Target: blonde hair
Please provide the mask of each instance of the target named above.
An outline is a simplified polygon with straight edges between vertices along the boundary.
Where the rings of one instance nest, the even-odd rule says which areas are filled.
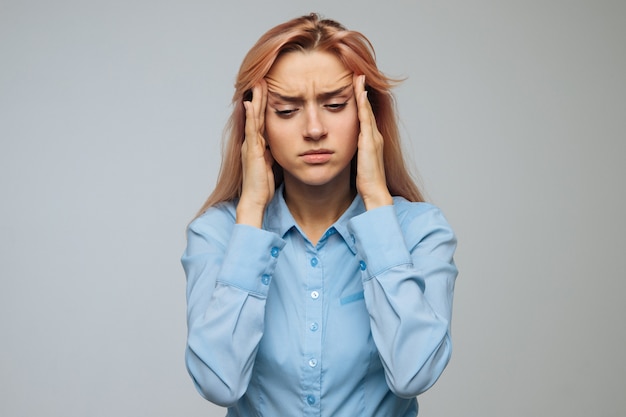
[[[337,22],[329,19],[323,19],[318,15],[313,13],[286,22],[271,29],[263,35],[245,56],[236,79],[233,100],[233,110],[225,129],[222,163],[215,188],[203,205],[198,214],[202,214],[206,209],[221,202],[233,200],[241,196],[242,185],[241,146],[245,137],[245,112],[243,100],[253,86],[266,76],[278,56],[284,53],[295,51],[323,51],[333,53],[346,67],[357,75],[364,74],[366,78],[366,87],[379,130],[385,140],[383,152],[387,185],[391,195],[401,196],[410,201],[424,201],[423,196],[406,167],[401,148],[394,98],[390,90],[399,81],[390,78],[381,73],[376,66],[374,49],[369,40],[361,33],[348,30]],[[282,169],[274,164],[276,188],[282,183]],[[354,167],[353,174],[353,183],[356,172]]]

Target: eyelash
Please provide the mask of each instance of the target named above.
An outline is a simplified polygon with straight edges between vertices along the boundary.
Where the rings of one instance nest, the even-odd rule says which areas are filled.
[[[324,105],[324,107],[325,107],[332,112],[337,112],[345,108],[348,103],[348,101],[341,103],[336,103]],[[281,117],[289,117],[293,115],[293,114],[299,109],[297,108],[293,109],[281,110],[275,109],[275,114],[276,114]]]
[[[335,103],[326,105],[326,107],[330,109],[332,111],[337,111],[344,108],[348,104],[347,100],[346,102],[340,103]]]
[[[276,114],[282,117],[286,117],[291,115],[298,109],[281,110],[275,109],[275,114]]]

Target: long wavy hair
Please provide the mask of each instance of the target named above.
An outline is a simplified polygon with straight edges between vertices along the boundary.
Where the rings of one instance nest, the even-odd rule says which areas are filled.
[[[401,196],[410,201],[425,201],[422,194],[406,167],[402,152],[394,97],[390,89],[400,81],[386,76],[377,69],[374,49],[369,40],[361,33],[349,30],[336,21],[322,18],[317,14],[312,13],[289,21],[272,28],[262,36],[246,55],[242,63],[235,82],[235,91],[232,102],[233,110],[225,129],[222,153],[222,163],[215,188],[197,214],[202,214],[206,209],[221,202],[237,199],[241,195],[243,174],[242,175],[241,147],[245,137],[245,112],[243,100],[253,86],[266,76],[276,59],[282,54],[295,51],[320,51],[333,53],[349,70],[358,75],[364,74],[366,78],[366,89],[376,120],[377,126],[384,139],[383,153],[387,186],[392,195]],[[274,164],[276,188],[283,182],[282,168]],[[356,166],[353,160],[352,183],[354,184],[356,176]]]

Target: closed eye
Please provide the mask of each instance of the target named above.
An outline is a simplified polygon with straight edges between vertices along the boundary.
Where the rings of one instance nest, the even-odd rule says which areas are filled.
[[[340,103],[336,103],[326,104],[325,107],[331,111],[339,111],[346,107],[347,103],[348,104],[347,100],[346,102]]]
[[[297,108],[295,109],[286,109],[284,110],[274,109],[275,113],[276,114],[280,117],[286,118],[293,115],[298,109]]]

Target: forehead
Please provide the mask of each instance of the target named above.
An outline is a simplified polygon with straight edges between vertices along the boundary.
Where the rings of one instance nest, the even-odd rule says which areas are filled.
[[[311,92],[316,93],[335,90],[352,82],[352,73],[334,54],[319,51],[303,52],[297,51],[282,54],[275,62],[266,76],[266,80],[269,90],[278,92],[282,94],[300,94]]]

